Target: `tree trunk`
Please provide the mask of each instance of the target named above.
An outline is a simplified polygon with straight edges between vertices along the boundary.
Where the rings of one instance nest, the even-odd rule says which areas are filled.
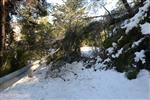
[[[1,0],[0,3],[0,13],[1,11],[0,16],[0,53],[2,49],[2,37],[3,39],[2,34],[2,28],[3,24],[2,19],[3,15],[2,11],[3,13],[3,5],[1,4],[3,4]],[[1,52],[0,55],[1,57]]]
[[[0,64],[2,64],[3,63],[4,53],[6,49],[6,37],[8,36],[6,36],[10,28],[9,25],[9,20],[8,19],[9,15],[9,11],[8,7],[9,9],[9,4],[8,0],[0,0],[0,13],[1,11],[0,16]]]
[[[6,28],[5,30],[6,22],[6,6],[7,0],[1,0],[0,3],[0,12],[1,10],[0,19],[0,23],[1,21],[0,26],[0,56],[1,60],[0,63],[2,63],[3,55],[3,53],[5,49],[6,33]]]

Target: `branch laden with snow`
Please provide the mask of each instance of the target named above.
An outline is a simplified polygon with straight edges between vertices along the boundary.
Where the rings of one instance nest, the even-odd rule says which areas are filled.
[[[146,61],[145,60],[145,52],[146,51],[142,50],[139,52],[135,52],[135,59],[134,57],[135,62],[143,61],[142,62],[143,65]]]
[[[130,19],[129,20],[128,19],[129,23],[126,23],[127,21],[124,23],[122,27],[124,29],[125,27],[126,31],[126,34],[135,27],[137,27],[141,20],[145,19],[143,18],[147,16],[147,13],[146,13],[148,10],[150,6],[150,0],[146,0],[144,4],[145,4],[143,7],[139,8],[139,10],[137,14]]]

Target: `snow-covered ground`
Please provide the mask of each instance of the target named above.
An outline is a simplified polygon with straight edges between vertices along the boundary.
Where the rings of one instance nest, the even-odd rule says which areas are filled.
[[[75,62],[71,64],[68,64],[64,67],[68,70],[65,70],[66,73],[61,75],[67,81],[65,81],[60,78],[54,78],[56,79],[50,78],[51,77],[45,79],[46,71],[47,73],[48,66],[44,65],[44,64],[33,73],[34,77],[30,78],[26,76],[17,82],[12,86],[8,88],[1,92],[0,93],[0,100],[150,100],[150,74],[149,72],[145,70],[141,70],[139,74],[138,75],[137,79],[132,80],[128,80],[124,75],[124,73],[119,73],[113,70],[114,69],[105,71],[104,70],[98,71],[94,71],[94,69],[93,68],[89,69],[85,69],[83,66],[83,62]],[[140,8],[138,13],[128,21],[125,21],[129,23],[124,23],[122,27],[126,29],[126,33],[127,33],[135,27],[137,27],[141,19],[148,15],[146,13],[150,5],[150,0],[146,0],[144,6]],[[94,56],[95,52],[92,51],[95,50],[99,51],[101,49],[90,47],[82,47],[81,50],[83,56],[85,56],[89,57]],[[145,61],[144,49],[139,52],[135,52],[135,59],[134,57],[135,62],[141,60],[143,64]],[[145,23],[141,25],[140,25],[142,33],[145,35],[150,34],[150,25],[149,23]],[[112,54],[116,45],[116,43],[112,43],[112,47],[108,48],[107,51],[110,54]],[[145,38],[141,38],[140,40],[134,42],[132,46],[133,47],[137,46]],[[112,55],[113,58],[117,58],[122,52],[123,50],[122,48],[114,55]],[[95,67],[98,68],[104,64],[102,63],[97,63]],[[109,62],[109,59],[104,60]],[[54,52],[54,50],[53,50],[49,52]]]
[[[97,47],[93,47],[85,46],[80,48],[81,54],[82,56],[89,57],[95,57],[96,54],[97,56],[97,54],[100,50],[101,49]]]
[[[0,93],[0,100],[150,100],[150,88],[150,81],[149,76],[150,78],[150,73],[144,70],[142,70],[138,76],[138,78],[134,80],[129,80],[124,77],[124,74],[119,73],[113,70],[101,71],[93,71],[93,69],[84,69],[82,62],[75,62],[71,64],[67,64],[66,67],[68,70],[67,75],[66,73],[63,77],[68,81],[64,81],[60,78],[56,78],[56,79],[49,78],[45,79],[45,76],[47,69],[46,65],[41,66],[38,70],[34,72],[34,76],[33,78],[25,77],[20,80],[12,86],[5,90]],[[74,75],[71,71],[75,72],[78,75]]]

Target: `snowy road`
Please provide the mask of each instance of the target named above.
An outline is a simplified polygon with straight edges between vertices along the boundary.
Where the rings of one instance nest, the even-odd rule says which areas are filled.
[[[24,77],[24,78],[20,80],[11,87],[7,89],[0,93],[0,100],[146,100],[150,97],[150,93],[149,89],[150,89],[149,79],[150,73],[144,70],[139,74],[137,79],[133,80],[130,81],[125,78],[123,74],[118,73],[112,70],[104,71],[98,71],[94,72],[93,69],[89,69],[81,70],[83,68],[82,63],[75,63],[71,64],[68,64],[67,67],[72,70],[79,75],[76,78],[72,73],[68,73],[65,77],[66,79],[70,79],[70,81],[64,81],[60,78],[56,79],[44,79],[46,71],[46,67],[43,67],[34,73],[34,77],[32,78]]]

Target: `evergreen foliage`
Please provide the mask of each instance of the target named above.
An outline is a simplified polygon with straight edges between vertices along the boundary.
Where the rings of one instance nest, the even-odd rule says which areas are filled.
[[[5,75],[27,65],[29,61],[34,60],[40,59],[43,57],[47,57],[47,63],[53,65],[49,68],[48,73],[52,73],[54,72],[56,76],[61,71],[61,67],[67,63],[71,63],[74,61],[86,60],[89,64],[90,68],[96,63],[96,57],[92,58],[87,58],[81,57],[80,47],[86,45],[91,46],[98,47],[102,50],[96,54],[103,60],[99,62],[102,63],[104,69],[114,68],[119,72],[125,72],[128,79],[135,79],[140,71],[140,70],[145,69],[150,70],[150,34],[143,34],[141,26],[146,23],[150,23],[150,7],[145,11],[141,10],[147,0],[134,0],[132,6],[128,2],[127,0],[119,0],[117,6],[119,7],[110,11],[106,8],[107,3],[103,0],[62,0],[64,4],[58,5],[49,4],[44,0],[28,0],[24,1],[18,0],[6,0],[6,4],[3,4],[2,0],[0,2],[0,11],[2,12],[0,15],[0,55],[0,76]],[[137,18],[138,20],[135,27],[130,27],[131,29],[127,30],[127,27],[123,26],[123,24],[127,24],[136,20],[131,20],[140,10],[143,15]],[[92,17],[88,15],[92,8],[92,12],[96,12],[102,8],[106,11],[105,15],[99,16],[92,16]],[[20,29],[20,36],[16,36],[17,32],[14,31],[16,26]],[[142,53],[142,58],[135,58]],[[94,64],[89,62],[94,59]],[[19,40],[15,39],[19,37],[21,38]],[[51,15],[52,21],[49,20]],[[53,48],[55,52],[51,52]]]

